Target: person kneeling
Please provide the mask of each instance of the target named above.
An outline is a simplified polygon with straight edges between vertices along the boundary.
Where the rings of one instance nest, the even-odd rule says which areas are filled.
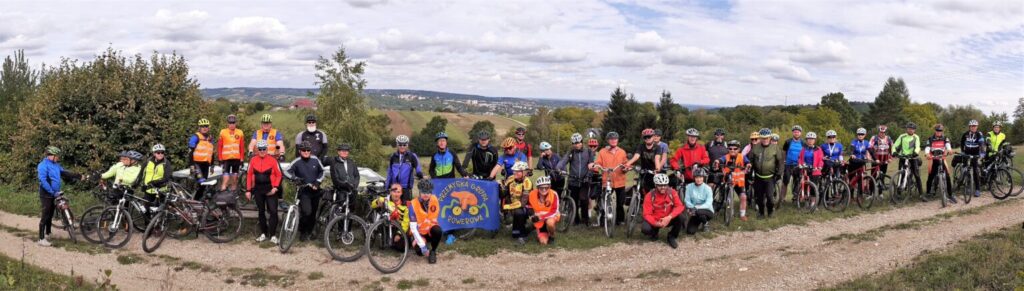
[[[714,212],[712,203],[713,199],[712,189],[704,182],[707,176],[707,172],[701,168],[694,170],[694,183],[688,184],[685,191],[685,205],[689,215],[689,218],[686,231],[689,235],[695,234],[702,225],[706,232],[708,229],[707,223],[713,218]]]
[[[676,239],[678,237],[682,223],[681,215],[685,208],[676,190],[669,187],[669,177],[664,174],[658,174],[654,176],[655,189],[651,191],[646,195],[649,199],[644,199],[643,212],[644,224],[642,225],[641,232],[649,236],[652,240],[656,240],[660,229],[666,227],[671,227],[666,242],[674,249],[678,247]]]
[[[442,231],[438,223],[439,208],[439,203],[437,199],[433,194],[425,193],[420,193],[419,197],[408,202],[409,213],[410,229],[414,238],[414,246],[418,246],[418,254],[428,256],[428,264],[435,264],[437,259],[436,255],[436,251],[442,237]],[[427,246],[429,242],[429,251]]]
[[[531,218],[537,231],[537,236],[540,243],[545,245],[549,243],[554,243],[555,239],[556,225],[560,218],[559,205],[559,198],[557,193],[551,189],[551,179],[547,176],[543,176],[536,179],[536,188],[529,193],[529,203],[534,212]]]

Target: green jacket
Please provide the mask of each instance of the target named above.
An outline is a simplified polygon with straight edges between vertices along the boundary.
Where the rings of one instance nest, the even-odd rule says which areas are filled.
[[[1004,132],[997,133],[990,131],[988,134],[987,141],[989,142],[989,146],[987,147],[989,152],[998,152],[999,150],[1004,144],[1006,140],[1006,136]]]
[[[159,162],[152,160],[148,161],[143,171],[143,178],[142,185],[146,187],[146,193],[151,194],[157,194],[159,189],[161,191],[166,191],[167,189],[168,182],[170,182],[172,170],[169,164],[169,162],[166,158]]]
[[[772,144],[768,146],[758,145],[752,145],[749,155],[749,159],[754,175],[761,178],[770,178],[777,174],[782,173],[785,162],[782,151],[779,148],[777,144]]]
[[[138,164],[128,167],[119,162],[112,166],[105,172],[101,176],[102,179],[107,179],[114,178],[113,184],[127,186],[135,186],[141,173],[141,168]]]
[[[921,148],[921,139],[917,134],[911,135],[904,133],[894,140],[892,150],[894,155],[917,155]]]

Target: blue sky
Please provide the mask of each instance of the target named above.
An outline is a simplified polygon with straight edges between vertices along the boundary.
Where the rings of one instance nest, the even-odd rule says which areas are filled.
[[[366,74],[370,88],[407,88],[487,95],[584,99],[604,99],[619,85],[643,100],[655,100],[662,90],[671,91],[679,103],[715,105],[813,103],[828,92],[840,91],[856,101],[872,101],[889,75],[905,78],[913,100],[944,104],[973,104],[986,111],[1009,112],[1024,95],[1024,1],[974,1],[952,0],[916,1],[779,0],[733,1],[471,1],[348,0],[344,1],[96,1],[84,2],[24,1],[7,2],[0,14],[0,53],[25,48],[32,62],[52,64],[64,57],[87,60],[109,46],[129,53],[176,52],[187,57],[194,75],[203,87],[315,87],[313,61],[344,44],[351,55],[370,64]]]

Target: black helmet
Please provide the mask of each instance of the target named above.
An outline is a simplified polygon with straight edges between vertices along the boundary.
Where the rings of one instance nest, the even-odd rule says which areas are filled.
[[[346,143],[342,143],[337,146],[337,150],[342,151],[342,150],[347,151],[351,151],[351,145],[350,145]]]
[[[662,130],[660,129],[655,129],[654,131],[654,135],[657,136],[662,136],[663,134]]]
[[[299,144],[297,148],[301,151],[307,151],[311,150],[311,145],[308,141],[304,141],[300,144]]]
[[[913,122],[908,122],[905,127],[905,128],[912,129],[916,129],[917,127],[917,125]]]
[[[517,127],[515,131],[518,135],[518,133],[525,133],[526,131],[527,130],[523,127],[519,127],[518,128]]]
[[[944,126],[941,124],[936,124],[933,131],[940,132],[944,131]]]
[[[490,133],[487,131],[481,130],[483,131],[478,132],[477,137],[478,139],[482,139],[487,140],[485,139],[490,139]]]
[[[606,140],[613,139],[619,139],[619,134],[616,132],[612,131],[606,134]]]
[[[305,121],[308,122],[316,122],[317,120],[316,116],[312,114],[310,114],[306,116]]]
[[[724,129],[720,128],[719,128],[714,131],[714,135],[718,136],[720,135],[724,136],[726,133]]]

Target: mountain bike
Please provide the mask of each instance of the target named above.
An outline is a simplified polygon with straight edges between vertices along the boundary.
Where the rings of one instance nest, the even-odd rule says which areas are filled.
[[[978,187],[979,189],[983,187],[990,192],[993,197],[999,200],[1003,200],[1012,196],[1014,182],[1013,174],[1011,174],[1011,170],[1017,170],[1010,168],[1003,168],[997,163],[989,163],[981,169],[979,174],[981,183]]]
[[[1024,185],[1021,184],[1024,182],[1024,174],[1019,170],[1013,166],[1013,158],[1015,154],[1011,145],[1006,145],[1001,147],[999,151],[993,154],[993,160],[989,164],[993,165],[996,168],[1006,170],[1010,175],[1008,180],[1009,184],[1003,186],[1007,186],[1008,196],[1017,196],[1024,192]],[[1017,181],[1017,183],[1013,183],[1013,181]]]
[[[745,175],[746,167],[739,167],[732,165],[718,166],[720,167],[729,170],[730,173],[724,174],[721,185],[717,187],[713,196],[713,206],[715,210],[715,213],[722,213],[723,222],[725,226],[729,226],[735,213],[734,204],[734,196],[738,195],[735,190],[735,179],[734,175]]]
[[[946,178],[947,180],[947,172],[944,158],[945,156],[945,151],[940,149],[931,150],[932,157],[931,158],[931,163],[941,163],[938,169],[934,180],[930,181],[933,183],[931,189],[933,189],[933,193],[927,195],[929,200],[936,197],[940,198],[942,207],[946,207],[948,203],[951,203],[954,198],[953,194],[951,193],[952,189],[947,189]]]
[[[143,234],[142,248],[145,252],[150,253],[159,248],[167,236],[177,239],[181,239],[195,233],[201,233],[214,243],[226,243],[235,239],[241,232],[243,221],[243,216],[236,204],[235,207],[218,205],[212,202],[212,197],[207,196],[201,201],[192,200],[185,194],[172,191],[161,195],[166,195],[166,202],[161,205]]]
[[[370,225],[365,231],[366,238],[365,247],[365,252],[372,266],[380,272],[385,274],[396,272],[401,269],[408,257],[408,253],[411,242],[409,233],[402,226],[401,218],[392,216],[391,211],[387,206],[386,200],[383,206],[371,210],[372,219]]]
[[[75,234],[75,216],[70,207],[70,202],[66,195],[61,195],[55,199],[55,214],[52,218],[54,222],[51,226],[63,229],[68,232],[69,239],[74,243],[78,243]]]
[[[800,180],[797,186],[797,193],[794,193],[796,202],[796,208],[810,214],[815,211],[817,207],[820,194],[817,184],[811,181],[810,175],[812,167],[806,165],[798,165],[796,170],[801,171]]]
[[[978,162],[980,156],[968,155],[962,153],[954,154],[953,160],[953,164],[955,164],[953,172],[953,180],[954,192],[959,193],[964,197],[962,199],[965,204],[969,204],[972,196],[977,192],[980,191],[979,185],[975,185],[975,181],[978,177],[974,176],[973,165]]]
[[[609,238],[613,236],[615,227],[615,193],[612,188],[611,175],[612,171],[620,169],[623,165],[621,164],[611,168],[605,168],[599,165],[594,165],[601,173],[605,181],[605,184],[600,207],[602,213],[601,214],[603,218],[603,228],[606,235]]]
[[[910,196],[921,196],[921,191],[920,187],[921,183],[919,175],[910,171],[918,171],[918,167],[913,167],[914,163],[912,162],[917,159],[916,155],[900,155],[896,157],[900,159],[900,167],[895,176],[895,190],[891,196],[891,202],[898,205],[905,203]]]
[[[568,193],[566,185],[563,185],[563,189],[559,189],[555,190],[559,193],[559,211],[562,218],[557,222],[556,227],[557,231],[561,233],[567,232],[570,228],[576,215],[577,206],[575,202]],[[543,171],[547,177],[553,177],[552,173],[556,170],[536,168]],[[558,171],[557,173],[563,177],[567,177],[568,173],[564,171]]]
[[[879,158],[875,158],[871,164],[871,173],[870,175],[876,184],[876,195],[875,200],[880,203],[886,200],[887,197],[891,199],[896,191],[895,183],[893,177],[882,171],[882,167],[890,163],[888,161],[880,162]],[[876,157],[886,157],[887,156],[876,155]]]
[[[870,209],[877,198],[880,190],[880,182],[867,172],[868,167],[876,163],[875,161],[862,159],[851,159],[851,161],[856,161],[863,162],[864,165],[851,173],[847,170],[845,176],[851,189],[851,199],[857,204],[860,209]]]
[[[826,163],[826,167],[830,167],[828,175],[823,175],[820,184],[821,195],[819,201],[825,208],[833,212],[843,212],[848,207],[850,200],[850,187],[846,182],[840,170],[841,166],[837,160],[836,165],[828,166]]]
[[[645,177],[653,177],[655,171],[642,169],[638,166],[632,169],[638,173],[634,178],[634,186],[630,189],[630,193],[627,194],[629,198],[628,207],[625,214],[626,230],[626,236],[630,238],[642,221],[642,204],[641,200],[643,195],[644,195],[642,187],[641,187]]]
[[[101,213],[97,222],[97,229],[100,242],[105,246],[109,248],[119,248],[124,246],[131,238],[134,229],[142,228],[134,225],[136,220],[142,223],[149,223],[144,221],[147,201],[143,198],[134,195],[131,188],[115,185],[113,192],[119,196],[116,204],[105,208]]]
[[[287,253],[290,248],[294,244],[296,235],[299,227],[300,213],[300,205],[301,201],[299,193],[306,188],[312,189],[315,185],[307,183],[305,184],[297,185],[295,192],[295,202],[289,205],[281,225],[278,236],[280,240],[279,247],[281,253]]]
[[[331,219],[325,226],[323,236],[324,244],[331,255],[333,259],[345,262],[355,261],[364,255],[366,251],[366,222],[361,218],[350,212],[350,200],[354,193],[347,193],[335,190],[331,193],[333,202],[327,210]]]

